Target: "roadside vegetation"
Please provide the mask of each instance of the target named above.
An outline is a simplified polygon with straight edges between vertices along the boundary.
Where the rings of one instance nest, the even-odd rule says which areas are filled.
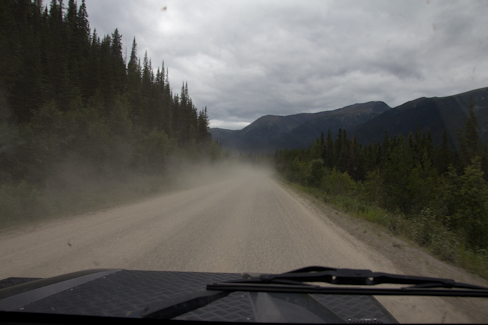
[[[51,1],[50,6],[43,6],[41,1],[19,0],[2,0],[0,8],[0,228],[114,205],[162,191],[171,187],[176,174],[181,173],[184,162],[215,162],[223,156],[219,145],[211,140],[206,107],[198,109],[193,105],[186,82],[182,86],[179,94],[173,92],[168,79],[168,72],[163,63],[155,74],[146,52],[142,61],[137,54],[137,45],[135,37],[126,63],[123,53],[122,37],[116,28],[113,33],[100,38],[95,29],[91,32],[84,0],[78,8],[76,1]]]
[[[477,117],[474,112],[474,104],[471,100],[465,125],[458,133],[458,149],[449,148],[446,132],[441,145],[433,146],[430,134],[417,130],[407,136],[390,137],[386,132],[383,142],[361,146],[353,136],[349,137],[345,130],[340,129],[336,139],[332,139],[329,131],[328,136],[321,135],[307,150],[287,150],[277,151],[274,157],[277,170],[286,179],[305,191],[323,199],[326,203],[358,217],[382,225],[394,234],[413,241],[443,260],[454,263],[488,279],[488,145],[479,141]]]

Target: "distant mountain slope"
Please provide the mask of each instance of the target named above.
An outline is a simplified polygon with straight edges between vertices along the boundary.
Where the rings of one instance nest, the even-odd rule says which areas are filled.
[[[284,143],[284,147],[293,148],[307,148],[323,131],[325,136],[330,128],[333,138],[337,135],[339,128],[348,129],[368,121],[382,113],[390,110],[389,106],[383,102],[367,102],[369,103],[355,104],[336,110],[317,113],[313,118],[308,120],[293,130],[285,136]]]
[[[410,132],[415,132],[417,124],[421,130],[426,132],[430,131],[433,139],[434,145],[441,142],[443,131],[447,130],[448,137],[451,147],[457,146],[457,133],[460,128],[464,126],[470,97],[472,96],[475,104],[475,112],[478,117],[481,139],[488,139],[488,88],[483,88],[463,93],[445,97],[421,98],[405,103],[397,107],[387,111],[377,116],[366,122],[347,130],[349,135],[354,134],[359,142],[365,145],[371,142],[382,142],[386,130],[390,136],[403,134],[407,137]]]
[[[314,113],[307,113],[285,116],[279,116],[269,115],[261,117],[244,129],[235,131],[219,129],[211,129],[210,131],[214,140],[218,140],[222,144],[222,148],[245,153],[273,153],[276,149],[293,148],[307,148],[321,132],[327,133],[329,128],[334,135],[340,127],[345,128],[353,127],[370,119],[391,108],[383,102],[368,102],[370,103],[357,104],[351,105],[337,110]]]
[[[419,98],[403,104],[395,108],[391,108],[383,102],[371,102],[351,105],[340,109],[315,113],[308,113],[285,116],[263,116],[242,130],[235,131],[218,129],[211,129],[210,132],[214,140],[218,139],[222,144],[223,149],[228,149],[235,152],[252,153],[273,153],[276,149],[293,148],[308,148],[323,131],[326,136],[328,128],[335,137],[339,128],[346,129],[349,136],[354,135],[361,144],[366,145],[370,142],[382,142],[386,131],[390,136],[403,134],[407,137],[410,132],[415,132],[417,124],[421,130],[426,132],[430,131],[435,145],[441,142],[443,131],[447,130],[449,142],[452,147],[457,147],[457,131],[464,126],[470,97],[472,97],[475,104],[475,112],[478,116],[480,136],[482,140],[488,140],[488,88],[482,88],[459,94],[445,97]]]
[[[220,128],[213,128],[209,130],[212,136],[212,140],[214,141],[218,139],[220,143],[220,139],[226,139],[230,137],[235,130],[224,129]]]

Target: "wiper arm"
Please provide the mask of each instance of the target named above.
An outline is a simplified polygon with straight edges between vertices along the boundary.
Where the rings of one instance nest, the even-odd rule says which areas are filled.
[[[390,284],[430,285],[437,284],[437,287],[452,288],[452,287],[476,289],[488,289],[488,288],[468,284],[458,283],[451,279],[436,278],[394,274],[379,272],[372,272],[371,270],[359,269],[343,269],[315,266],[311,266],[280,274],[263,274],[256,278],[249,276],[248,280],[242,281],[249,283],[256,281],[256,283],[277,283],[281,280],[299,282],[321,282],[339,285],[367,285]]]
[[[236,291],[286,293],[361,295],[404,295],[429,296],[488,297],[488,288],[480,286],[461,283],[448,279],[403,275],[375,272],[359,269],[340,269],[325,267],[312,266],[280,274],[263,274],[257,275],[243,274],[244,280],[237,280],[210,284],[206,286],[206,290],[173,298],[148,306],[143,310],[132,313],[126,317],[170,319],[205,306]],[[413,286],[398,288],[341,287],[341,285],[375,286],[379,284],[404,284]],[[329,283],[339,285],[339,287],[326,287],[307,284],[315,282]]]
[[[442,296],[488,297],[488,288],[474,285],[456,282],[450,279],[391,274],[360,269],[341,269],[326,267],[312,266],[280,274],[244,275],[245,280],[239,281],[230,281],[208,285],[206,290],[255,291],[301,293],[340,294],[367,295],[409,295]],[[315,286],[308,284],[315,282],[328,283],[338,285],[349,285],[372,286],[380,284],[402,284],[413,286],[398,288],[356,288],[352,287],[344,288]]]

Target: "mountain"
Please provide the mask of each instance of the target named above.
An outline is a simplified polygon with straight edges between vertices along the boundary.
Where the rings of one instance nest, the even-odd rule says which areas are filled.
[[[213,141],[217,140],[222,141],[219,139],[227,139],[231,136],[234,131],[234,130],[225,129],[219,128],[213,128],[209,130],[212,136]]]
[[[242,130],[234,131],[229,137],[219,139],[223,148],[231,151],[235,151],[247,153],[272,153],[276,148],[280,148],[287,139],[286,136],[295,128],[313,117],[312,114],[303,114],[284,116],[267,115],[260,118]],[[212,136],[214,134],[211,129]]]
[[[440,144],[444,130],[446,130],[451,147],[455,148],[457,144],[457,131],[464,126],[470,98],[475,102],[474,111],[478,117],[480,138],[488,141],[488,88],[482,88],[451,96],[427,98],[423,97],[405,103],[392,109],[383,102],[371,102],[347,106],[339,109],[315,113],[307,113],[285,116],[266,115],[260,118],[242,130],[209,129],[213,139],[219,141],[224,149],[228,149],[232,152],[255,153],[273,153],[276,149],[308,148],[316,138],[330,129],[333,137],[337,136],[338,128],[346,129],[348,136],[354,135],[361,144],[366,145],[370,142],[382,142],[386,131],[391,136],[402,134],[407,137],[410,132],[415,132],[417,125],[421,131],[431,132],[434,145]]]
[[[318,113],[311,119],[310,119],[296,128],[286,136],[288,138],[286,143],[290,143],[289,148],[306,148],[314,141],[316,137],[320,137],[322,131],[326,137],[329,128],[333,137],[337,135],[339,128],[347,130],[363,123],[391,109],[388,105],[383,102],[369,102],[366,103],[350,105],[340,109]]]
[[[213,140],[217,140],[221,143],[223,150],[227,149],[232,152],[255,153],[273,153],[276,149],[293,148],[307,148],[323,131],[326,135],[329,128],[334,136],[339,128],[350,128],[365,122],[378,115],[390,109],[390,107],[383,102],[367,102],[369,103],[356,104],[335,110],[316,113],[306,113],[284,116],[267,115],[258,119],[245,128],[241,130],[210,129]]]
[[[450,144],[453,148],[457,146],[457,133],[460,128],[464,126],[470,98],[472,97],[475,105],[474,110],[478,117],[480,138],[485,140],[488,139],[488,88],[482,88],[459,94],[445,97],[421,98],[410,101],[383,113],[365,122],[347,130],[348,134],[356,136],[357,141],[365,145],[371,142],[382,142],[386,131],[387,131],[389,136],[398,135],[402,134],[407,137],[410,132],[415,132],[417,125],[421,131],[431,132],[434,146],[441,142],[444,130],[447,131],[448,139]]]

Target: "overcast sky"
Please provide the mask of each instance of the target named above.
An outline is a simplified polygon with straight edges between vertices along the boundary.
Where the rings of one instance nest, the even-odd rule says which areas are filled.
[[[96,29],[99,36],[110,34],[117,28],[122,35],[124,46],[130,55],[132,40],[136,37],[139,57],[143,57],[146,50],[155,70],[164,62],[169,71],[169,80],[173,91],[179,93],[183,81],[188,81],[189,95],[198,109],[207,106],[212,127],[240,129],[263,115],[286,115],[335,109],[352,104],[370,101],[385,101],[391,108],[419,97],[446,96],[488,86],[488,1],[412,1],[290,1],[278,0],[274,1],[138,0],[86,0],[91,30]]]

